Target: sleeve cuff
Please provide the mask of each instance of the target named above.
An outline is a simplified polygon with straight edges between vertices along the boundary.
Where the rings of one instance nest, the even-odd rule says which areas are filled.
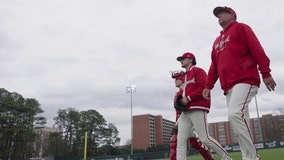
[[[262,73],[262,77],[263,79],[269,77],[271,77],[271,75],[268,71],[267,73]]]

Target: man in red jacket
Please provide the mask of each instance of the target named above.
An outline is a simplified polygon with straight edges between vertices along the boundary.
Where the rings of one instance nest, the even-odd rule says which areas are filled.
[[[214,160],[211,154],[209,149],[203,144],[202,143],[198,138],[194,137],[189,137],[189,142],[192,148],[193,148],[199,152],[204,159],[205,160]],[[178,128],[178,124],[176,124],[173,128],[172,132],[172,136],[170,139],[170,160],[176,160],[176,154],[177,140]],[[179,72],[172,73],[172,78],[175,79],[175,86],[179,89],[174,98],[175,99],[176,99],[178,95],[182,94],[183,80],[185,73],[186,72],[181,71],[177,71]],[[176,110],[176,123],[182,111]]]
[[[242,153],[243,160],[258,160],[259,158],[252,140],[249,125],[249,112],[248,105],[257,92],[260,85],[260,77],[259,72],[261,73],[263,81],[269,91],[274,91],[276,84],[270,73],[271,71],[269,67],[270,61],[260,43],[251,28],[247,25],[236,21],[237,17],[236,13],[231,7],[217,7],[213,10],[213,14],[218,18],[220,26],[223,28],[219,35],[214,42],[211,55],[211,64],[208,72],[208,76],[205,88],[203,92],[203,97],[209,100],[210,91],[218,79],[219,78],[220,83],[226,97],[228,112],[228,118],[238,138]]]
[[[194,129],[196,131],[201,142],[221,156],[223,160],[231,160],[228,154],[216,140],[209,135],[208,129],[207,118],[207,114],[210,108],[210,100],[204,99],[202,95],[202,92],[205,86],[207,76],[205,71],[201,68],[195,66],[196,64],[196,59],[194,55],[190,52],[186,52],[181,56],[176,58],[180,62],[182,67],[186,69],[186,73],[184,77],[184,81],[183,85],[182,93],[180,101],[184,105],[177,105],[176,109],[180,109],[181,113],[178,120],[178,125],[177,148],[177,160],[186,160],[186,153],[188,137],[194,137],[192,130]]]

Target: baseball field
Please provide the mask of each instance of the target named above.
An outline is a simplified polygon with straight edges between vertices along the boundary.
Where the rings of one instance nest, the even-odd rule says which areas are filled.
[[[278,148],[274,149],[264,149],[258,150],[259,155],[261,160],[283,160],[284,158],[284,148]],[[230,152],[229,155],[235,160],[240,160],[242,159],[241,154],[241,152]],[[195,156],[190,156],[186,159],[191,160],[202,160],[202,157],[199,155]],[[219,155],[215,154],[214,153],[214,158],[215,160],[219,160],[221,159]],[[165,160],[167,159],[162,159]]]

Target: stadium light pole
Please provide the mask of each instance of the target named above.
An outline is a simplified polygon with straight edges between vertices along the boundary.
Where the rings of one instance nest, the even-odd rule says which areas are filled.
[[[126,92],[129,93],[130,93],[130,99],[131,113],[131,156],[133,153],[133,122],[132,107],[132,97],[134,92],[136,92],[136,85],[130,85],[132,86],[127,86],[126,88]]]

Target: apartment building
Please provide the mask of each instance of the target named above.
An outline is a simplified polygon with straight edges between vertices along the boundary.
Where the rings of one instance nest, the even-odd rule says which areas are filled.
[[[170,121],[165,119],[160,115],[155,116],[150,114],[147,114],[143,115],[137,115],[133,116],[133,148],[138,149],[144,149],[144,150],[150,147],[162,144],[169,144],[169,140],[171,136],[172,127],[175,125],[175,122]]]
[[[171,136],[172,127],[174,126],[175,122],[164,119],[161,115],[156,116],[148,114],[143,115],[139,115],[133,116],[133,148],[138,149],[146,149],[150,146],[154,146],[162,144],[169,144],[169,140]],[[262,142],[274,140],[284,140],[284,115],[277,115],[267,114],[269,115],[264,115],[260,118],[253,118],[250,120],[250,124],[252,136],[254,142]],[[238,142],[234,133],[232,127],[228,121],[221,122],[209,123],[209,134],[214,138],[222,145],[226,145],[237,144]]]
[[[60,130],[61,129],[57,128],[42,126],[35,126],[34,129],[34,133],[37,134],[38,138],[34,143],[33,146],[33,152],[36,154],[33,156],[38,157],[44,157],[48,155],[46,152],[48,148],[49,142],[49,134],[52,133],[56,132],[60,132]]]

